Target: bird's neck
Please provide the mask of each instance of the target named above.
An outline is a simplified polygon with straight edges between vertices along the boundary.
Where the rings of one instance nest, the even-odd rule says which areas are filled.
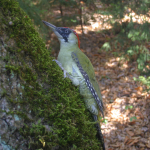
[[[73,44],[69,43],[65,42],[67,43],[60,43],[60,51],[58,55],[58,59],[61,63],[65,63],[70,60],[71,62],[72,60],[71,53],[73,52],[77,53],[76,52],[80,51],[80,50],[77,44]]]
[[[60,51],[72,51],[74,48],[74,50],[78,50],[79,49],[78,44],[77,42],[71,41],[67,42],[63,41],[60,41]]]

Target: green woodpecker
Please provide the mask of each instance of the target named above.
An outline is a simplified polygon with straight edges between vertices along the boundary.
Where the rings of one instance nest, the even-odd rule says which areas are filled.
[[[103,108],[104,109],[100,90],[95,75],[93,67],[89,59],[80,49],[80,43],[79,38],[76,32],[73,30],[69,28],[63,27],[57,27],[45,21],[43,21],[44,24],[51,28],[57,37],[60,43],[60,50],[57,61],[56,59],[55,61],[61,68],[64,72],[64,77],[66,77],[66,73],[68,78],[70,78],[72,82],[75,86],[79,86],[80,92],[80,93],[83,97],[87,108],[93,115],[94,121],[96,122],[96,126],[98,131],[98,136],[102,144],[103,150],[105,150],[105,148],[103,136],[101,132],[100,126],[98,122],[100,117],[100,111],[102,114],[104,118]]]

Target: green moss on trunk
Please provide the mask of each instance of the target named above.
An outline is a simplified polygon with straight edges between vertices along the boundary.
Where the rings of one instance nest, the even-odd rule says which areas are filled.
[[[96,137],[96,130],[93,123],[91,123],[91,118],[90,114],[86,109],[83,101],[79,93],[79,89],[73,86],[69,79],[63,79],[63,75],[61,71],[55,62],[53,62],[49,52],[45,47],[44,41],[40,38],[38,33],[36,32],[30,19],[23,10],[19,7],[18,3],[14,0],[0,0],[0,7],[3,18],[0,18],[2,22],[0,26],[0,35],[3,36],[5,32],[9,38],[8,37],[8,41],[12,38],[15,42],[14,46],[7,45],[6,48],[8,52],[4,60],[7,63],[6,68],[9,74],[17,74],[17,75],[21,81],[21,86],[22,92],[21,96],[16,96],[11,95],[9,98],[9,102],[14,106],[18,105],[23,110],[11,110],[6,114],[13,114],[18,116],[24,120],[24,127],[19,129],[20,134],[29,142],[27,142],[29,149],[38,149],[49,150],[58,145],[58,149],[63,150],[75,149],[82,150],[96,150],[100,149],[100,144]],[[17,97],[16,101],[13,99]],[[29,114],[32,116],[31,118]]]

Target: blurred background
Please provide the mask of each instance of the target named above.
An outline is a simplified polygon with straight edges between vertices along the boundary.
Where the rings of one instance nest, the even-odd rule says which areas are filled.
[[[55,37],[52,33],[41,21],[44,20],[53,24],[57,26],[63,27],[69,27],[75,30],[79,35],[88,40],[83,40],[85,41],[90,40],[86,43],[81,43],[81,48],[85,49],[87,45],[91,46],[91,49],[95,49],[95,51],[108,51],[115,55],[126,55],[128,59],[133,60],[137,60],[139,70],[148,73],[149,67],[149,46],[150,46],[148,42],[150,38],[150,1],[148,0],[92,0],[18,0],[21,8],[27,13],[34,23],[35,27],[46,41],[48,48],[52,47],[56,50],[60,48],[55,48]],[[121,52],[117,53],[114,49],[117,49]],[[90,51],[90,47],[86,50]],[[50,41],[53,40],[53,42]]]

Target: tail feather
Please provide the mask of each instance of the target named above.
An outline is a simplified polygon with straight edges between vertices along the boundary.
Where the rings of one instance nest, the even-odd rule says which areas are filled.
[[[104,139],[101,131],[101,127],[100,127],[99,123],[96,123],[96,126],[98,133],[97,135],[99,140],[100,140],[103,150],[105,150],[105,148]],[[95,123],[97,120],[97,116],[95,115],[93,115]]]

